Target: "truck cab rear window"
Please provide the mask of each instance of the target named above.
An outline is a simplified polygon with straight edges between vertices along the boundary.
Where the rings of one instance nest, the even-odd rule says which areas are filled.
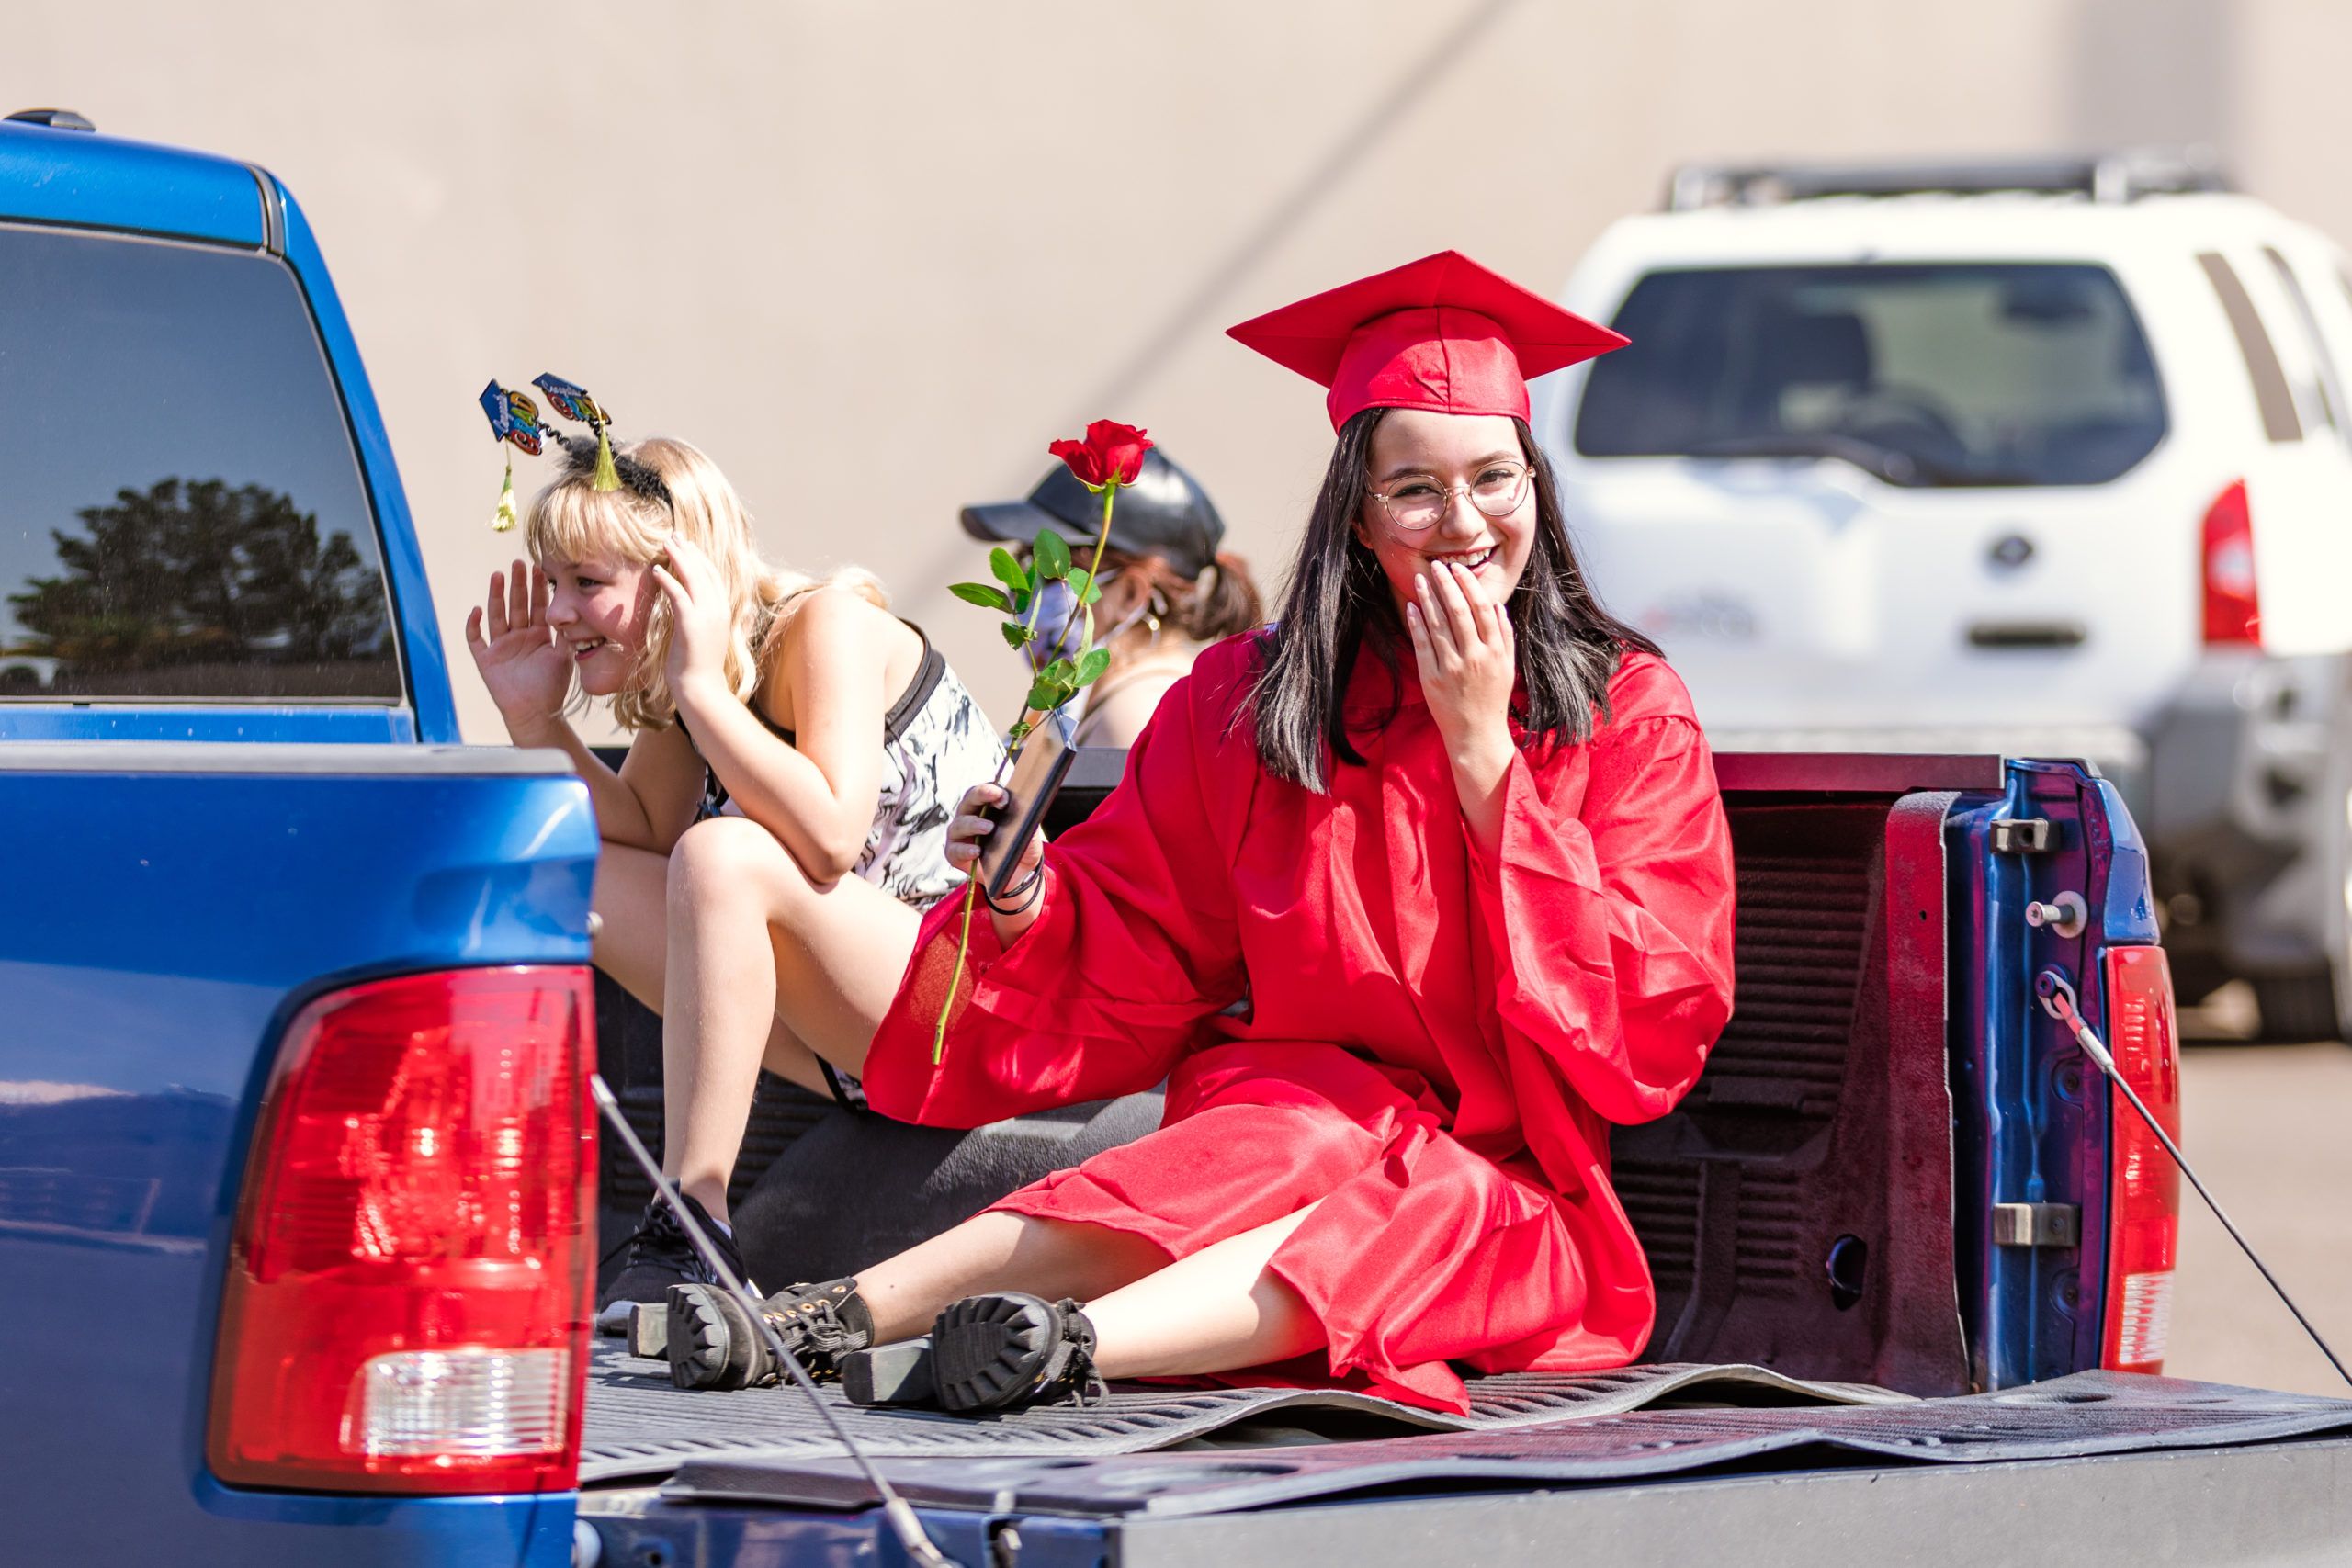
[[[265,255],[187,244],[0,225],[0,700],[399,703],[403,692],[376,528],[336,390],[298,284],[284,265]]]
[[[1637,283],[1613,322],[1633,345],[1595,363],[1576,426],[1576,449],[1586,457],[1832,456],[1848,457],[1897,483],[1920,486],[2088,485],[2113,479],[2146,457],[2166,433],[2165,400],[2146,340],[2117,279],[2105,267],[2079,265],[1885,265],[1750,267],[1655,272]]]

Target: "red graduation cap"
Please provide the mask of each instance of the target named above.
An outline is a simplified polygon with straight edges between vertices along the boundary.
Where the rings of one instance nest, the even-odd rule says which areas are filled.
[[[1628,338],[1567,310],[1451,250],[1313,296],[1227,329],[1233,339],[1329,389],[1327,403],[1335,430],[1365,408],[1415,408],[1458,413],[1529,416],[1526,380],[1623,346]]]

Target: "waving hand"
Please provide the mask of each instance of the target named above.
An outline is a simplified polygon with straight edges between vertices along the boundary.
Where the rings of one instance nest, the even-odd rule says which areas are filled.
[[[472,609],[466,623],[467,646],[512,738],[520,745],[540,742],[570,695],[572,673],[570,660],[557,641],[546,617],[550,590],[544,571],[519,559],[513,561],[510,574],[492,573],[486,605]]]

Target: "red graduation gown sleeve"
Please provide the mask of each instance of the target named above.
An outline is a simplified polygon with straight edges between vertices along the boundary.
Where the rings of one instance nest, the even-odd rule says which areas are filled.
[[[1230,702],[1231,693],[1204,693],[1202,673],[1176,683],[1130,752],[1121,785],[1091,818],[1046,848],[1041,914],[1008,952],[1000,947],[985,908],[974,916],[966,973],[937,1066],[933,1066],[933,1028],[947,990],[966,902],[961,895],[942,900],[927,914],[899,993],[870,1049],[864,1086],[871,1102],[888,1115],[921,1123],[966,1127],[1035,1110],[1136,1092],[1159,1083],[1206,1018],[1240,998],[1245,985],[1219,820],[1245,811],[1254,767],[1210,784],[1207,773],[1234,773],[1234,747],[1250,744],[1193,711],[1201,701]]]
[[[1610,727],[1593,742],[1586,778],[1557,769],[1542,781],[1522,751],[1509,773],[1499,852],[1489,857],[1472,848],[1473,883],[1502,1031],[1512,1055],[1532,1049],[1555,1066],[1576,1096],[1609,1123],[1635,1123],[1665,1115],[1697,1079],[1708,1049],[1728,1018],[1731,992],[1730,847],[1709,750],[1693,720],[1661,715]]]

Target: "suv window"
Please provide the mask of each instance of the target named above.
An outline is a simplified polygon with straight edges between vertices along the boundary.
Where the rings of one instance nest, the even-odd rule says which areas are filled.
[[[2093,485],[2119,477],[2154,449],[2167,430],[2164,397],[2143,333],[2116,277],[2104,267],[2078,265],[1955,264],[1778,266],[1660,271],[1641,279],[1613,322],[1634,346],[1596,362],[1579,411],[1575,446],[1586,457],[1823,455],[1848,457],[1900,485]]]
[[[403,694],[376,528],[334,385],[296,279],[274,257],[190,244],[0,226],[0,699],[398,702]]]

